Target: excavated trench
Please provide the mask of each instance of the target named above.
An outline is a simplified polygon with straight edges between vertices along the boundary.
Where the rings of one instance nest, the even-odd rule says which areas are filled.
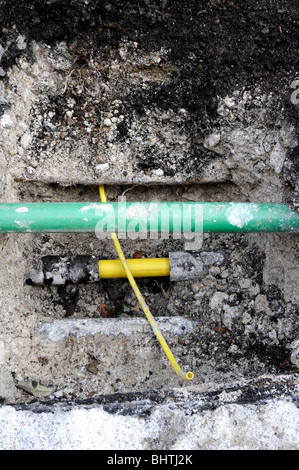
[[[110,202],[125,194],[126,201],[278,202],[298,211],[298,105],[295,87],[298,43],[298,17],[296,0],[212,1],[107,1],[0,1],[0,128],[0,202],[99,202],[98,184],[105,184]],[[171,282],[168,277],[138,279],[138,284],[154,316],[165,325],[165,335],[180,365],[196,374],[191,384],[178,380],[145,320],[134,293],[125,279],[104,280],[94,283],[36,286],[25,283],[30,273],[40,266],[42,255],[98,255],[104,259],[117,258],[111,239],[99,240],[95,234],[0,234],[1,267],[0,334],[1,402],[21,408],[43,411],[54,406],[101,405],[110,413],[149,415],[154,404],[170,403],[189,414],[214,409],[225,403],[253,403],[287,395],[298,406],[299,329],[298,324],[298,235],[273,233],[204,233],[202,250],[224,256],[221,264],[211,260],[202,279]],[[121,240],[127,258],[168,257],[170,252],[184,251],[184,240],[171,239]]]
[[[3,251],[8,284],[2,296],[3,307],[15,311],[15,316],[8,315],[1,319],[13,339],[6,366],[13,378],[7,391],[7,402],[31,402],[33,393],[16,387],[25,383],[42,384],[51,389],[50,402],[100,403],[117,393],[117,401],[131,401],[133,390],[139,397],[160,396],[162,401],[173,388],[186,388],[187,384],[179,380],[169,365],[157,340],[146,325],[144,315],[132,290],[125,279],[104,279],[94,283],[34,286],[27,282],[30,273],[40,268],[42,256],[56,255],[60,256],[81,254],[96,255],[103,259],[115,259],[117,255],[110,239],[100,240],[93,234],[27,234],[2,234],[5,244]],[[269,233],[231,234],[204,233],[202,251],[214,254],[212,261],[206,264],[206,275],[200,279],[172,282],[167,277],[138,279],[138,284],[154,316],[159,318],[160,324],[174,320],[166,327],[165,335],[181,366],[196,372],[191,387],[229,387],[240,380],[253,381],[262,376],[289,376],[293,379],[297,376],[296,341],[298,336],[297,283],[294,250],[298,235]],[[65,186],[30,183],[19,185],[17,200],[21,202],[98,201],[98,186]],[[126,190],[127,201],[154,200],[183,201],[191,189],[181,186],[161,186],[150,187],[107,186],[111,201]],[[121,240],[127,258],[139,258],[168,257],[170,252],[184,251],[184,240],[164,239]],[[193,185],[191,193],[212,190],[202,185]],[[229,195],[226,190],[231,185],[223,184],[224,201]],[[221,262],[216,262],[219,252],[223,258]]]

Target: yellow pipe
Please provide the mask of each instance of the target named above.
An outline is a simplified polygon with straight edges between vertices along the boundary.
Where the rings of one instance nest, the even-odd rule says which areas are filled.
[[[184,373],[177,363],[167,344],[156,323],[139,289],[131,272],[128,264],[126,260],[120,244],[116,233],[111,233],[111,237],[120,260],[133,290],[146,316],[169,361],[177,375],[182,379],[186,381],[191,381],[195,375],[191,372]],[[100,196],[102,202],[107,202],[105,191],[103,186],[99,186],[99,190]]]
[[[150,259],[131,259],[126,261],[132,274],[134,278],[139,277],[158,277],[169,276],[170,274],[169,258],[154,258]],[[127,275],[120,260],[99,260],[99,276],[101,279],[108,278],[126,278]]]

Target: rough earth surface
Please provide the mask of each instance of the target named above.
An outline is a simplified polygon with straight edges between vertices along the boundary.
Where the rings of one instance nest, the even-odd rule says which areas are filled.
[[[281,202],[298,212],[298,6],[296,0],[181,1],[16,0],[0,2],[0,202],[99,201],[98,184],[105,184],[110,202],[125,194],[127,201],[192,201]],[[139,280],[138,284],[154,316],[166,321],[165,336],[181,367],[195,373],[192,383],[181,382],[172,370],[150,328],[143,324],[143,314],[126,280],[115,280],[86,285],[33,287],[25,283],[29,272],[37,268],[42,255],[99,254],[106,258],[117,258],[111,240],[100,240],[93,234],[1,234],[0,241],[1,262],[0,269],[0,395],[3,406],[2,420],[16,413],[68,412],[75,405],[83,412],[94,409],[120,416],[119,426],[126,426],[125,416],[130,414],[140,422],[154,423],[151,431],[144,427],[135,441],[136,448],[161,449],[184,447],[203,448],[299,448],[298,429],[298,383],[299,349],[298,303],[298,234],[205,234],[202,249],[225,254],[225,263],[208,265],[208,274],[198,281],[170,282],[168,278]],[[123,240],[122,245],[127,257],[160,257],[184,249],[184,240]],[[246,418],[266,413],[259,423],[259,436],[273,423],[269,417],[287,408],[290,434],[275,432],[269,440],[254,439],[254,427],[246,443]],[[225,429],[239,408],[244,413],[239,423],[245,434],[238,443],[236,428],[229,437],[219,431],[219,439],[208,441],[213,429]],[[179,438],[170,433],[167,441],[155,428],[163,422],[181,430]],[[197,425],[206,432],[192,441],[187,437]],[[123,321],[123,332],[116,334],[114,321]],[[13,440],[2,440],[0,447],[11,447]],[[105,328],[99,330],[96,319],[105,320]],[[57,321],[65,333],[56,333]],[[282,407],[271,406],[278,400]]]

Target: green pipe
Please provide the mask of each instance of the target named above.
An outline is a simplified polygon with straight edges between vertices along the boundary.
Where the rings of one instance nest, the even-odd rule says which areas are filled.
[[[99,233],[106,232],[167,232],[172,233],[181,232],[299,232],[299,215],[289,209],[286,205],[280,204],[254,203],[176,202],[150,202],[80,203],[8,203],[0,204],[0,232],[94,232]]]

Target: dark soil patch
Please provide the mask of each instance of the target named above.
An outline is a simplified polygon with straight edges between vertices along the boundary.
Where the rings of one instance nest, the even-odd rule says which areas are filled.
[[[298,5],[296,0],[242,0],[238,2],[225,0],[204,0],[200,2],[192,0],[152,1],[92,0],[84,2],[79,0],[46,1],[12,0],[3,3],[0,15],[2,25],[1,40],[2,44],[6,44],[7,32],[14,24],[18,33],[25,35],[27,39],[40,41],[52,45],[58,41],[75,41],[78,54],[87,56],[94,50],[108,51],[124,39],[138,42],[138,48],[145,52],[158,51],[163,48],[169,51],[168,58],[172,63],[178,65],[180,72],[171,84],[163,85],[150,96],[143,98],[144,102],[148,99],[160,106],[184,107],[196,114],[200,126],[204,117],[213,118],[218,95],[227,94],[238,85],[249,86],[256,83],[268,90],[283,90],[283,84],[289,84],[289,80],[295,78],[298,67]],[[21,51],[9,49],[3,65],[11,66]]]

